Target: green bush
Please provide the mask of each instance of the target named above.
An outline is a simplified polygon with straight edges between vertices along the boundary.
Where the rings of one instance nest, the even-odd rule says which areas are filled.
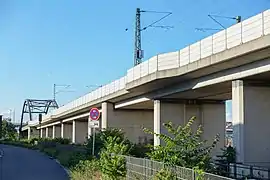
[[[55,148],[46,148],[42,150],[44,151],[43,152],[49,156],[54,158],[57,157],[58,152],[57,151]]]
[[[124,140],[126,144],[130,144],[131,145],[130,141],[125,138],[124,133],[121,129],[117,129],[111,128],[113,129],[108,129],[101,131],[97,132],[95,138],[95,156],[98,157],[101,150],[104,146],[105,142],[108,138],[109,137],[117,137],[122,141]],[[88,155],[92,155],[93,139],[93,134],[87,141],[86,146]]]
[[[155,146],[157,147],[152,146],[152,151],[147,155],[153,160],[163,162],[170,165],[175,165],[184,167],[191,168],[197,167],[205,171],[212,169],[211,164],[211,154],[210,156],[212,150],[216,145],[219,140],[219,136],[217,135],[210,146],[206,145],[206,141],[201,140],[201,133],[202,135],[201,125],[194,133],[191,127],[195,119],[193,116],[185,126],[180,126],[174,127],[171,122],[162,124],[168,130],[168,135],[164,134],[157,134],[152,131],[153,130],[145,129],[144,130],[146,133],[153,134],[159,137],[165,145],[159,146]]]
[[[70,168],[76,166],[79,162],[81,160],[85,160],[89,157],[84,153],[80,152],[66,151],[61,151],[61,153],[60,151],[56,157],[63,166]]]
[[[122,141],[120,137],[108,137],[104,145],[105,145],[101,152],[100,157],[100,165],[103,179],[118,180],[126,176],[125,157],[121,155],[127,155],[129,150],[129,146],[123,139]]]
[[[94,180],[99,179],[100,175],[100,165],[98,160],[96,159],[91,159],[93,160],[88,160],[80,161],[75,167],[71,168],[71,179],[76,180]]]
[[[156,173],[153,179],[154,180],[177,180],[177,178],[176,174],[171,171],[171,170],[165,168],[163,169],[162,169]]]
[[[66,144],[71,144],[71,140],[66,138],[59,138],[61,137],[53,139],[54,142],[61,144],[68,145]]]
[[[130,155],[136,157],[140,158],[144,158],[148,156],[146,155],[151,151],[151,147],[150,149],[149,145],[143,144],[133,144],[131,147],[130,151],[129,152]]]

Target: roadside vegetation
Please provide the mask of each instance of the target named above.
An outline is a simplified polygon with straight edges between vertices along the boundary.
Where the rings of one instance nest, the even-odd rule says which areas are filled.
[[[208,142],[201,140],[202,129],[199,126],[196,132],[192,131],[192,125],[195,120],[195,116],[184,126],[176,126],[169,122],[162,125],[167,129],[167,134],[156,134],[151,130],[146,128],[142,129],[145,133],[155,135],[160,137],[162,144],[163,145],[154,147],[152,143],[140,144],[134,144],[126,138],[124,133],[119,129],[108,129],[103,131],[97,132],[95,142],[95,153],[93,157],[92,150],[93,137],[91,137],[82,145],[72,145],[69,139],[55,138],[57,139],[42,139],[34,138],[29,141],[25,140],[17,141],[13,139],[7,138],[0,143],[19,146],[41,151],[51,157],[56,159],[65,167],[69,170],[71,179],[78,180],[86,180],[91,179],[96,180],[100,179],[105,180],[118,180],[125,179],[127,170],[126,169],[125,156],[130,156],[148,158],[152,160],[158,161],[171,166],[179,166],[193,169],[203,176],[203,172],[208,172],[220,174],[221,170],[224,171],[222,175],[226,175],[226,169],[218,168],[212,164],[211,152],[216,146],[219,140],[219,136],[213,137],[213,142]],[[166,179],[175,179],[175,173],[167,169],[163,169],[152,178],[161,180]],[[220,158],[220,162],[224,164],[229,162],[226,160],[234,161],[233,149],[231,152],[224,151],[224,153]]]

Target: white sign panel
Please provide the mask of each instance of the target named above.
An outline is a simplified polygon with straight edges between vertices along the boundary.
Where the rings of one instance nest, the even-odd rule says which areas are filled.
[[[93,128],[99,128],[99,121],[89,121],[88,123],[88,127]]]

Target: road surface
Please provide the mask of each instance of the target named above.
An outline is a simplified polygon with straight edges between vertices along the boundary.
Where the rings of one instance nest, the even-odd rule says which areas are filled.
[[[0,180],[69,180],[68,176],[64,169],[57,163],[53,160],[49,158],[45,155],[36,151],[31,150],[23,148],[4,145],[0,144]]]

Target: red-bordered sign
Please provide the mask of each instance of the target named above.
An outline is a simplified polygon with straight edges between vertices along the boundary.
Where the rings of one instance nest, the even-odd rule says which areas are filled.
[[[99,120],[100,114],[99,110],[96,108],[91,108],[90,112],[89,117],[91,120],[95,121]]]

